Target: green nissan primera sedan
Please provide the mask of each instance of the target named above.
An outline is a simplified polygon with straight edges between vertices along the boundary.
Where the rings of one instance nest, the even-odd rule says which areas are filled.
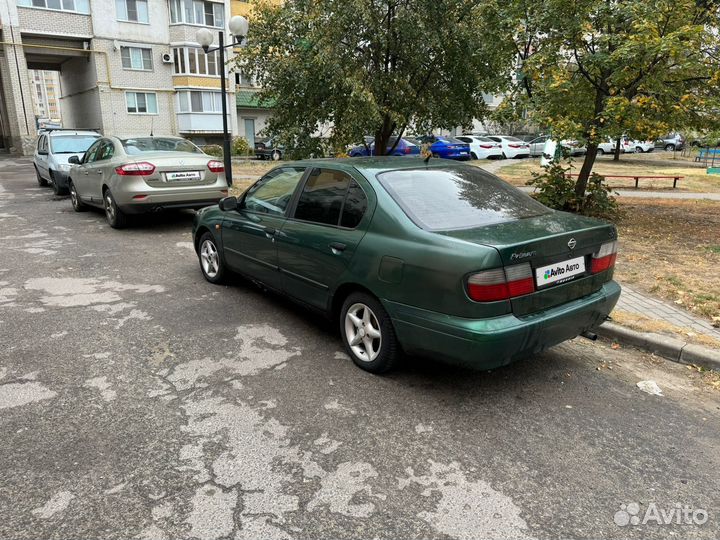
[[[357,366],[376,374],[393,368],[402,353],[421,355],[487,370],[539,352],[601,325],[621,295],[619,285],[612,280],[617,244],[616,227],[603,221],[551,210],[492,174],[472,166],[436,159],[428,161],[405,157],[299,161],[282,165],[269,172],[238,198],[228,196],[216,206],[199,210],[193,225],[194,243],[205,279],[216,284],[233,271],[337,320],[346,350]]]

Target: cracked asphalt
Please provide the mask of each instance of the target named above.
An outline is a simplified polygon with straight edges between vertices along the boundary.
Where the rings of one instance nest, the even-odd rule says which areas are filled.
[[[462,370],[412,357],[389,376],[377,377],[353,367],[331,324],[240,279],[222,288],[203,281],[190,241],[191,213],[152,215],[124,231],[110,230],[100,212],[74,213],[68,200],[37,186],[29,159],[3,158],[0,167],[0,539],[101,538],[298,539],[339,538],[719,538],[720,398],[696,372],[637,351],[578,339],[521,363],[487,373]],[[707,513],[704,524],[675,522],[677,505]],[[671,524],[643,521],[652,505],[670,517]],[[637,381],[656,380],[664,395],[641,393]]]

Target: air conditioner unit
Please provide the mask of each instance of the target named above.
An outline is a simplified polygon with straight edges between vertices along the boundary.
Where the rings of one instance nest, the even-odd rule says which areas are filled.
[[[163,53],[161,57],[164,64],[172,64],[173,62],[172,55],[169,53]]]

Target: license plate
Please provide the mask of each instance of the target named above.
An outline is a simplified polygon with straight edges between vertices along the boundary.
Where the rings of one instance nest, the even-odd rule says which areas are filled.
[[[171,172],[165,173],[167,181],[184,181],[201,180],[201,173],[198,171],[189,171],[187,172]]]
[[[585,257],[579,257],[541,267],[535,269],[536,279],[536,283],[538,288],[552,284],[560,283],[574,279],[577,276],[585,273]]]

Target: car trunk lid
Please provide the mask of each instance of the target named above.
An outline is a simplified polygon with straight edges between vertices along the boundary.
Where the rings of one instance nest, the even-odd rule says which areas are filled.
[[[208,167],[208,162],[218,160],[209,155],[187,152],[145,152],[131,157],[134,163],[146,162],[154,165],[155,169],[152,174],[143,177],[144,181],[153,188],[170,188],[212,185],[217,181],[218,173],[212,172]]]
[[[559,212],[551,212],[546,214],[477,228],[447,231],[441,233],[464,241],[496,248],[505,267],[528,262],[531,266],[535,292],[511,299],[513,313],[520,316],[561,304],[586,295],[600,288],[603,282],[609,279],[608,274],[604,273],[593,276],[590,272],[592,254],[603,244],[616,239],[616,230],[613,225],[595,219]]]

